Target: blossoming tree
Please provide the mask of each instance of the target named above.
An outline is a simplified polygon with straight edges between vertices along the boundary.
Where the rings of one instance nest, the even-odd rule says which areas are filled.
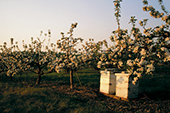
[[[163,21],[165,21],[165,25],[159,26],[157,26],[153,28],[146,28],[147,20],[149,19],[143,19],[145,20],[139,22],[139,24],[144,28],[143,33],[141,32],[139,28],[136,27],[136,23],[137,19],[133,16],[131,18],[129,23],[133,24],[132,25],[131,33],[129,35],[127,29],[120,29],[120,21],[119,17],[121,16],[120,13],[120,2],[122,2],[122,0],[116,0],[114,1],[115,9],[115,14],[118,26],[118,29],[114,31],[113,32],[114,35],[110,37],[111,41],[115,44],[115,49],[112,49],[110,53],[107,55],[111,57],[105,58],[106,56],[102,55],[98,64],[100,68],[102,63],[105,66],[106,62],[110,64],[115,65],[115,67],[122,69],[126,69],[126,71],[132,75],[133,79],[133,83],[135,84],[142,75],[150,73],[151,74],[155,69],[154,65],[158,63],[159,62],[169,62],[170,60],[170,51],[169,53],[170,42],[169,35],[170,37],[169,29],[170,19],[167,12],[163,6],[164,5],[161,5],[162,9],[167,15],[163,17],[164,13],[157,11],[151,6],[146,6],[148,5],[148,1],[147,0],[143,0],[144,5],[143,10],[146,11],[150,11],[150,15],[153,17],[158,18],[162,18]],[[161,4],[162,4],[162,0],[159,0],[160,4]],[[105,59],[105,61],[101,59]]]
[[[72,90],[73,86],[73,72],[77,70],[82,68],[87,60],[87,58],[81,53],[81,49],[76,49],[78,48],[78,44],[81,43],[82,43],[83,39],[81,38],[74,38],[73,36],[73,32],[77,25],[77,23],[73,23],[75,24],[72,24],[70,29],[68,33],[69,36],[65,36],[63,32],[61,32],[62,38],[57,41],[57,48],[58,48],[60,52],[59,51],[59,56],[56,58],[54,62],[55,66],[55,71],[59,73],[62,69],[64,69],[70,72],[70,87]]]
[[[34,40],[32,36],[31,41],[31,43],[29,44],[25,44],[23,40],[23,47],[24,51],[19,48],[17,43],[15,44],[13,44],[13,38],[11,38],[11,45],[9,48],[5,42],[3,46],[1,46],[1,52],[2,50],[1,56],[2,62],[6,65],[3,70],[6,70],[7,72],[7,76],[13,77],[15,74],[21,73],[26,71],[30,71],[37,74],[38,76],[36,83],[36,84],[40,84],[41,76],[42,75],[45,73],[49,73],[54,71],[54,66],[52,62],[55,58],[56,57],[55,46],[56,48],[55,44],[51,43],[50,45],[50,37],[51,33],[49,30],[48,33],[49,37],[48,44],[45,45],[45,38],[42,42],[39,37],[37,40]],[[42,35],[43,32],[42,31],[40,35]],[[47,36],[47,34],[44,35]]]
[[[107,45],[107,44],[106,40],[100,41],[96,43],[95,44],[94,39],[89,39],[89,41],[86,41],[85,44],[82,45],[83,49],[82,47],[84,55],[88,60],[88,64],[87,65],[93,68],[98,70],[99,68],[97,66],[98,60],[99,62],[100,57],[103,52],[102,49],[102,47],[103,43],[106,47]]]
[[[27,69],[23,67],[27,66],[23,63],[23,60],[21,56],[23,56],[20,54],[22,54],[20,50],[19,52],[19,48],[17,44],[18,42],[15,43],[15,45],[13,41],[15,40],[12,37],[11,39],[11,43],[10,47],[7,47],[7,43],[5,41],[4,44],[0,46],[0,50],[1,52],[0,56],[1,62],[1,72],[7,72],[7,77],[8,75],[11,79],[12,81],[12,76],[14,76],[14,75],[22,72],[26,70]]]
[[[42,42],[37,36],[37,40],[34,40],[32,36],[31,39],[31,44],[25,44],[23,40],[23,45],[24,51],[22,51],[22,54],[23,62],[26,66],[26,69],[32,72],[37,74],[38,76],[36,83],[36,84],[40,84],[41,76],[42,75],[46,73],[50,73],[54,71],[55,66],[54,66],[53,62],[57,55],[56,50],[56,45],[50,42],[51,33],[49,29],[48,34],[48,38],[49,36],[48,42],[45,46],[45,43],[47,34],[45,32],[45,38]],[[41,31],[40,37],[41,36],[43,32]]]

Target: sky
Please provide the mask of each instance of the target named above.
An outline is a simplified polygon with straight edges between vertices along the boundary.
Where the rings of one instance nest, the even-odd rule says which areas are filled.
[[[31,37],[43,39],[46,37],[42,36],[40,38],[40,31],[47,33],[50,28],[52,33],[51,38],[51,42],[56,43],[57,40],[61,38],[60,32],[64,32],[65,34],[69,31],[71,24],[77,22],[78,24],[77,28],[74,30],[73,37],[82,37],[86,42],[90,38],[94,38],[95,42],[100,41],[106,39],[109,43],[110,46],[113,43],[109,42],[109,38],[112,34],[113,36],[112,31],[117,29],[116,19],[114,15],[114,9],[113,0],[0,0],[0,45],[4,42],[10,43],[10,38],[14,38],[14,41],[18,41],[19,45],[22,45],[22,39],[27,43],[31,43]],[[142,0],[124,0],[121,4],[121,28],[130,30],[132,26],[128,23],[131,16],[135,16],[138,20],[138,22],[143,19],[148,18],[149,19],[147,27],[153,27],[164,23],[159,19],[155,19],[150,17],[149,13],[142,10],[143,5]],[[148,0],[149,4],[160,10],[160,6],[158,4],[157,0]],[[164,4],[168,11],[170,11],[170,7],[168,10],[168,6],[170,6],[170,0],[164,0]]]

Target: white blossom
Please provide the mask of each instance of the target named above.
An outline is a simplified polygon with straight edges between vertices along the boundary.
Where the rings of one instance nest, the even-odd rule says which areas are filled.
[[[133,61],[131,60],[127,60],[127,65],[132,66],[133,66]]]
[[[141,55],[145,56],[146,54],[146,50],[142,48],[142,50],[140,52]]]

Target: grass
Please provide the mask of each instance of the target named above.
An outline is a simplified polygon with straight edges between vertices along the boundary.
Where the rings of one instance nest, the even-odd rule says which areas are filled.
[[[111,98],[99,93],[100,79],[100,72],[90,68],[88,69],[84,69],[74,74],[74,89],[70,91],[69,84],[69,75],[64,72],[60,73],[61,74],[55,73],[51,73],[47,75],[43,75],[41,81],[41,85],[35,85],[37,75],[31,73],[20,75],[15,75],[12,82],[9,78],[3,75],[0,75],[0,113],[14,113],[18,112],[27,113],[56,113],[54,112],[61,113],[84,113],[117,112],[170,112],[170,98],[167,93],[170,93],[170,78],[169,74],[158,74],[158,73],[153,76],[148,75],[141,79],[140,84],[140,94],[139,98],[129,101],[118,100]]]

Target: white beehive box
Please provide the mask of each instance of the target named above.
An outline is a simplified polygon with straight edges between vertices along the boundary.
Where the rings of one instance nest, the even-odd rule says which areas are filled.
[[[139,81],[135,84],[132,83],[132,77],[130,77],[130,74],[124,73],[115,73],[116,79],[116,96],[121,97],[128,99],[137,98],[138,96]]]
[[[107,70],[103,71],[100,71],[101,74],[100,79],[100,92],[108,94],[115,94],[116,88],[116,78],[114,74],[114,71],[112,70]]]

